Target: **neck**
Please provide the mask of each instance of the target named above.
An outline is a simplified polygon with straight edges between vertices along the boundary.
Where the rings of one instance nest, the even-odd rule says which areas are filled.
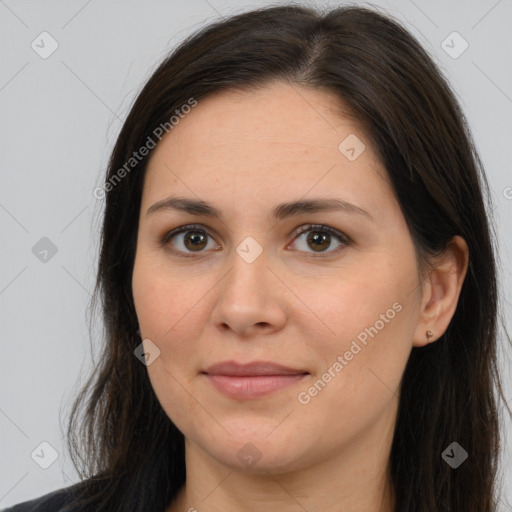
[[[261,512],[275,509],[281,512],[314,511],[373,512],[394,512],[395,496],[389,473],[389,459],[394,429],[394,417],[385,415],[380,421],[370,427],[370,432],[362,433],[348,445],[333,451],[330,457],[290,472],[275,471],[271,468],[261,468],[258,473],[254,468],[250,471],[230,467],[213,458],[198,446],[187,439],[185,444],[187,476],[186,483],[166,512],[201,512],[207,510],[211,512]]]

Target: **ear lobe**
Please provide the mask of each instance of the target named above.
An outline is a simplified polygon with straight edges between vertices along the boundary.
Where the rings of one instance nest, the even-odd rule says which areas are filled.
[[[417,347],[424,346],[440,338],[446,330],[455,312],[466,273],[469,259],[469,252],[467,244],[463,238],[457,235],[451,240],[442,255],[435,259],[434,266],[426,280],[423,287],[423,295],[419,320],[414,336],[413,345]],[[432,335],[428,336],[428,330]]]

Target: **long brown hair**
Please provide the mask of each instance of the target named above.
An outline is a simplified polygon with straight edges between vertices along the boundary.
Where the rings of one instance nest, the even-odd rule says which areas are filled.
[[[164,511],[185,481],[184,437],[163,411],[149,382],[146,368],[133,354],[140,341],[131,287],[144,174],[150,153],[131,168],[125,167],[134,152],[155,138],[155,128],[167,124],[173,113],[192,98],[199,102],[210,93],[231,88],[248,89],[264,86],[277,79],[296,86],[319,88],[334,92],[362,126],[385,167],[414,240],[422,273],[429,272],[430,257],[442,252],[453,235],[461,235],[469,246],[469,266],[452,322],[439,340],[422,348],[413,348],[403,376],[397,421],[390,459],[390,471],[396,494],[396,512],[495,512],[497,505],[497,474],[500,445],[498,400],[504,399],[497,362],[498,320],[497,251],[489,187],[462,110],[443,75],[423,48],[399,22],[373,8],[341,7],[325,12],[292,4],[255,9],[208,25],[186,39],[159,65],[135,100],[114,146],[105,178],[105,205],[97,279],[91,311],[100,306],[104,328],[102,351],[95,369],[74,403],[67,432],[71,457],[83,482],[75,485],[78,498],[96,511]],[[454,470],[441,457],[443,450],[456,440],[470,455],[467,461]]]

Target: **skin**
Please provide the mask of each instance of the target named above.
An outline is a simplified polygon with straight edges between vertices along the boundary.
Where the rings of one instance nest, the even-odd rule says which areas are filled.
[[[150,340],[161,352],[147,368],[152,386],[165,412],[185,436],[187,482],[167,511],[307,511],[392,512],[395,498],[387,470],[397,411],[400,383],[411,349],[433,342],[443,334],[453,316],[467,267],[468,251],[464,240],[456,236],[427,279],[420,281],[414,245],[384,169],[360,125],[332,108],[340,101],[329,92],[276,83],[258,91],[220,92],[205,98],[158,144],[149,163],[144,185],[132,286],[142,338]],[[227,360],[246,362],[264,359],[309,372],[301,381],[257,400],[236,400],[219,393],[201,372],[213,363]],[[277,203],[322,197],[344,199],[366,210],[374,219],[342,211],[311,212],[280,220],[271,219],[271,211]],[[220,210],[222,219],[165,209],[146,215],[147,208],[171,195],[204,200]],[[314,229],[297,238],[296,229],[307,224],[321,224],[336,229],[351,239],[347,246],[332,234],[320,250],[306,236],[318,234]],[[199,250],[186,240],[187,233],[176,234],[164,247],[159,242],[167,232],[190,223],[199,224],[209,235]],[[347,364],[305,404],[298,399],[334,365],[340,355]],[[349,362],[344,356],[357,336],[384,316],[388,319]],[[353,162],[337,148],[349,134],[355,134],[367,147]],[[235,251],[246,237],[252,237],[263,251],[251,264]],[[236,455],[250,442],[261,457],[252,466]],[[395,304],[402,306],[391,320],[385,313]],[[435,334],[427,341],[426,330]]]

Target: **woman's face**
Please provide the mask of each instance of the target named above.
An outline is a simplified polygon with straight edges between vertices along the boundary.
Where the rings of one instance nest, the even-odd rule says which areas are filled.
[[[359,456],[390,440],[395,423],[400,380],[413,345],[421,306],[421,290],[413,243],[383,166],[359,125],[335,112],[336,98],[329,93],[277,83],[257,92],[222,92],[200,100],[195,108],[158,144],[148,166],[144,184],[133,278],[133,295],[145,350],[151,354],[147,368],[152,385],[165,412],[187,439],[187,446],[232,467],[279,471],[303,468],[362,445]],[[247,368],[207,370],[222,361],[238,363],[266,362],[288,367],[288,371],[257,364],[249,377]],[[173,197],[203,204],[184,210],[183,202],[151,209],[156,204]],[[343,201],[344,207],[324,208],[326,200]],[[170,231],[191,224],[197,225],[167,238]],[[332,230],[324,233],[314,224]]]

